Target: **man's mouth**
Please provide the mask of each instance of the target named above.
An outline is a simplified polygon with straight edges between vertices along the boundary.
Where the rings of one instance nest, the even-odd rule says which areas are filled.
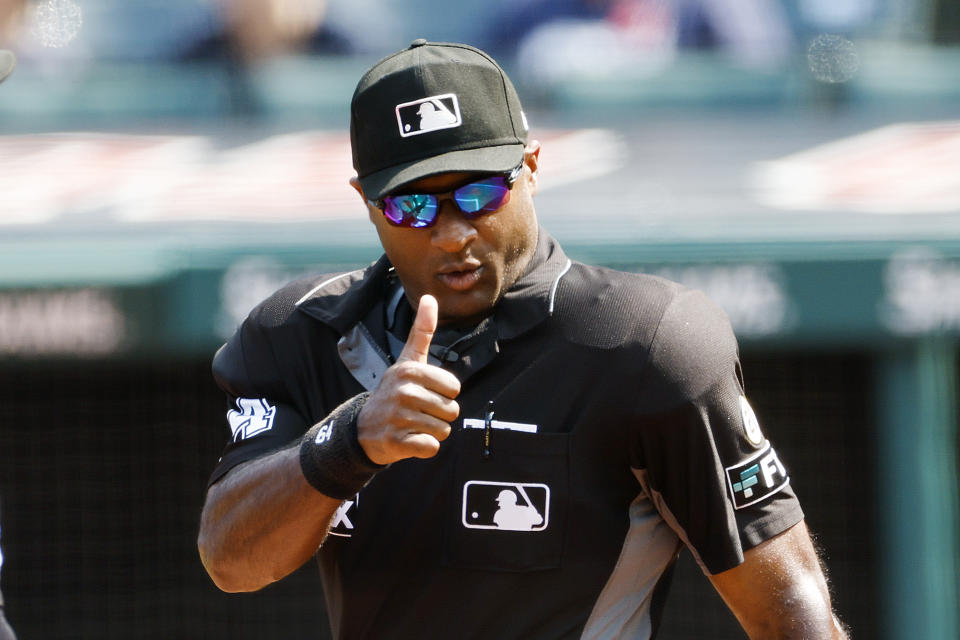
[[[437,278],[447,287],[455,291],[465,291],[473,287],[480,279],[483,269],[482,265],[469,263],[470,264],[454,265],[443,269],[437,274]]]

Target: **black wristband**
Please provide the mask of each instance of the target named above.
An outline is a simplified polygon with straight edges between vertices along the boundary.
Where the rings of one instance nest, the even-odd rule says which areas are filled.
[[[369,395],[363,392],[340,405],[323,420],[308,430],[301,440],[299,456],[302,472],[309,483],[323,494],[335,499],[347,499],[356,495],[384,465],[378,465],[369,459],[359,443],[357,435],[357,418]]]

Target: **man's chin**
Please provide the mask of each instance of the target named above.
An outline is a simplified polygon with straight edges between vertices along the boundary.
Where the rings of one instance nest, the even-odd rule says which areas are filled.
[[[438,321],[440,326],[450,327],[463,326],[473,326],[492,313],[495,303],[495,299],[487,293],[479,291],[470,291],[470,292],[437,296],[439,305],[439,316]]]

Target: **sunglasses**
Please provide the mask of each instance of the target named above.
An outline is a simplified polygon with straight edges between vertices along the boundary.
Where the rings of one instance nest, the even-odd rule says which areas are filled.
[[[435,224],[440,207],[440,202],[451,198],[465,217],[471,220],[498,210],[509,202],[510,190],[522,172],[522,163],[506,174],[487,177],[464,185],[450,192],[437,194],[406,194],[386,196],[380,200],[373,202],[368,200],[369,204],[381,210],[389,223],[396,226],[412,228],[428,228]]]

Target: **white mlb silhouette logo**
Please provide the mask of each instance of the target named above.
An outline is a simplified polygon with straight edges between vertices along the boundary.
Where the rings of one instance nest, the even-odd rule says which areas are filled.
[[[462,124],[459,102],[456,95],[451,93],[429,97],[397,105],[395,109],[401,137],[408,137],[442,129],[457,127]]]
[[[484,481],[469,481],[464,484],[462,500],[462,524],[468,529],[493,529],[530,532],[543,531],[548,527],[550,506],[550,488],[545,484]]]

